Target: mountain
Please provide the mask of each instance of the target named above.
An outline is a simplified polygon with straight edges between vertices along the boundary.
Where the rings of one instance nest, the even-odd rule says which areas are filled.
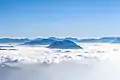
[[[97,39],[82,39],[80,40],[79,41],[79,42],[84,43],[94,43],[100,41]]]
[[[42,40],[44,38],[38,38],[34,39],[32,39],[37,41],[38,40]]]
[[[62,41],[56,41],[48,46],[47,48],[54,49],[81,49],[83,48],[77,45],[77,44],[72,41],[68,40],[64,40]]]
[[[82,39],[78,41],[82,43],[82,42],[86,43],[84,42],[89,43],[113,43],[117,42],[115,43],[120,42],[120,38],[118,37],[103,37],[99,39]]]
[[[64,39],[66,40],[70,40],[76,42],[80,41],[76,38],[68,37]]]
[[[17,39],[5,38],[1,38],[0,41],[0,43],[23,43],[29,41],[30,41],[30,40],[26,38],[24,39]]]
[[[52,39],[56,41],[60,41],[65,39],[64,38],[60,38],[54,37],[50,37],[47,39]]]
[[[39,39],[41,40],[37,39],[39,40],[36,39],[29,42],[24,43],[23,45],[48,45],[54,42],[56,40],[51,39],[47,38],[49,39]]]
[[[110,43],[120,43],[120,38],[115,38],[117,39],[115,39]]]
[[[102,37],[104,38],[100,38],[99,41],[101,42],[105,42],[110,43],[119,38],[117,37]]]

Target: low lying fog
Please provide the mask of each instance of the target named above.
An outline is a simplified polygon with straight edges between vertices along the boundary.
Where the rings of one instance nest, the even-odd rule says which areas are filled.
[[[119,60],[120,53],[119,55],[120,50],[120,48],[119,50],[120,45],[116,44],[81,44],[82,47],[84,47],[84,50],[70,50],[66,52],[65,50],[61,51],[62,50],[51,50],[41,47],[32,47],[18,46],[14,47],[19,50],[10,50],[3,51],[5,50],[0,51],[0,56],[9,56],[10,58],[17,57],[15,58],[22,57],[26,59],[31,59],[31,61],[34,60],[31,64],[27,64],[22,64],[24,61],[22,62],[18,62],[14,64],[16,65],[11,65],[15,63],[9,63],[6,62],[6,65],[1,65],[1,66],[0,69],[0,80],[120,80],[120,75],[119,77],[120,71],[120,62],[119,64],[120,58]],[[68,61],[67,58],[60,61],[61,57],[62,57],[63,59],[64,55],[68,55],[70,59]],[[53,59],[56,60],[58,61],[54,63],[52,59],[56,54],[58,59]],[[40,60],[41,59],[45,59],[40,62],[44,61],[42,62],[44,63],[37,62],[35,61],[36,57],[39,62]],[[51,63],[45,63],[44,60],[52,60]],[[4,60],[2,61],[1,59],[1,64],[5,61]],[[27,63],[28,60],[25,61],[26,63]],[[47,59],[48,57],[49,59]],[[28,62],[30,63],[30,61]],[[76,58],[78,59],[75,59]],[[17,64],[18,63],[20,64]]]

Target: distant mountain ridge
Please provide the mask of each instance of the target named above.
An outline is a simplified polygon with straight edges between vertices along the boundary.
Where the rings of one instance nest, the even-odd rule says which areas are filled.
[[[48,45],[53,42],[56,41],[69,40],[74,42],[83,43],[120,43],[120,37],[104,37],[97,39],[93,38],[83,39],[74,38],[70,37],[62,38],[52,37],[48,37],[50,38],[40,38],[32,39],[26,38],[22,39],[21,37],[21,39],[17,39],[16,37],[16,39],[8,38],[2,38],[0,39],[0,43],[21,43],[27,45],[27,44],[32,45],[38,45],[36,44],[41,45]]]
[[[111,42],[114,43],[120,43],[120,38],[119,37],[115,39]]]
[[[38,40],[39,39],[35,40],[37,39],[24,43],[23,45],[48,45],[54,42],[56,40],[52,39],[48,39],[50,38],[46,39],[42,39]]]
[[[103,38],[95,39],[82,39],[78,41],[80,42],[83,43],[81,42],[86,43],[84,42],[89,43],[118,43],[119,42],[120,44],[120,37],[101,37]]]
[[[1,38],[0,41],[0,43],[21,43],[26,42],[31,40],[27,38],[21,39],[17,39],[5,38]]]

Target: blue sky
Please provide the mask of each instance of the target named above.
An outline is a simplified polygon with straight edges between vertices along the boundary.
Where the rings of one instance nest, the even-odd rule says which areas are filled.
[[[0,36],[3,37],[47,37],[51,36],[64,37],[68,36],[79,37],[93,37],[112,36],[119,36],[120,34],[120,1],[118,0],[0,0]]]

